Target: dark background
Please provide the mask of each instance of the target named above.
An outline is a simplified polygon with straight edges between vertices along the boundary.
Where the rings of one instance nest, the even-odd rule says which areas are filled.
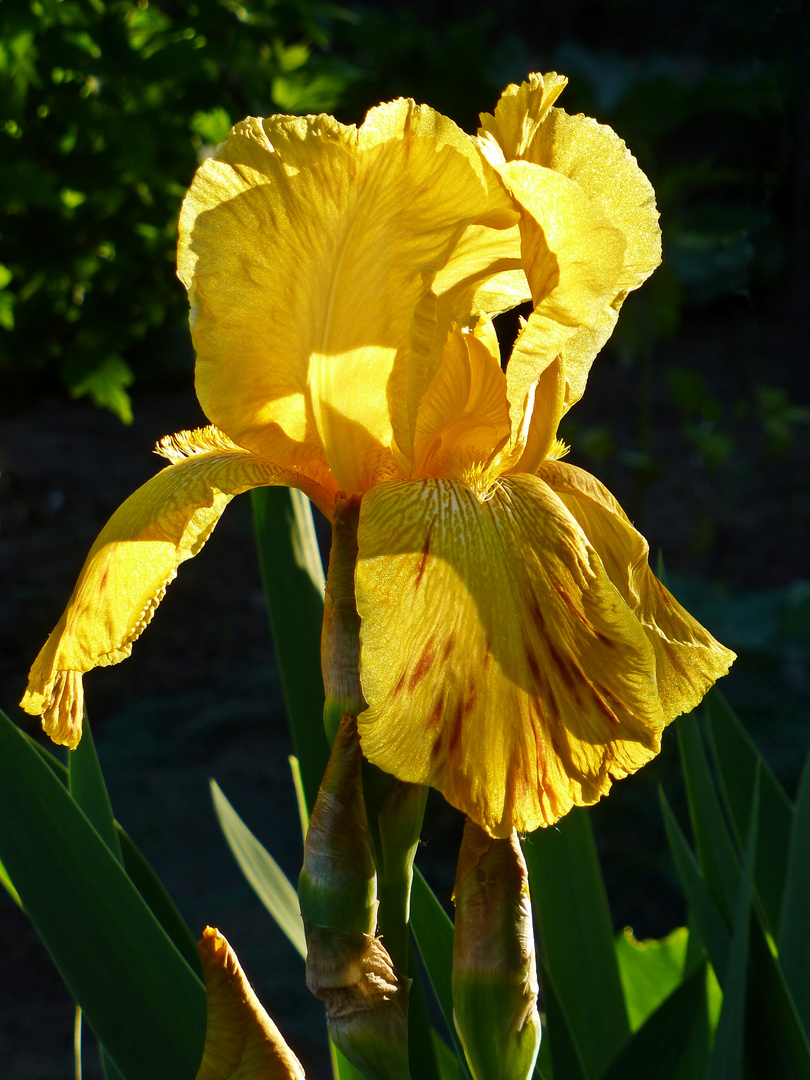
[[[571,78],[560,105],[607,121],[624,137],[655,185],[662,214],[664,265],[625,305],[617,332],[594,366],[587,394],[564,424],[572,458],[608,484],[665,561],[673,591],[740,657],[723,688],[791,794],[806,752],[810,591],[806,566],[809,462],[807,389],[808,17],[801,4],[591,0],[567,3],[416,3],[341,7],[311,3],[4,2],[0,11],[0,616],[0,704],[30,731],[35,729],[16,707],[30,663],[58,617],[91,542],[114,507],[160,466],[149,452],[159,436],[204,422],[193,395],[185,295],[173,272],[176,212],[201,152],[245,114],[331,110],[344,122],[360,122],[367,107],[400,94],[427,101],[471,131],[508,82],[555,68]],[[184,567],[130,661],[87,678],[88,705],[116,814],[158,870],[196,934],[210,921],[230,938],[265,1003],[313,1076],[326,1074],[318,1007],[306,994],[301,963],[245,885],[217,829],[206,787],[211,775],[294,880],[301,847],[287,761],[289,747],[254,553],[249,504],[237,498],[200,557]],[[683,907],[659,827],[656,785],[679,797],[677,751],[670,731],[661,757],[592,812],[616,926],[632,925],[638,937],[664,935],[683,918]],[[8,1080],[72,1076],[72,1006],[44,950],[20,913],[0,896],[0,1062]],[[444,901],[449,896],[460,821],[439,799],[431,799],[419,860]],[[97,1076],[87,1052],[84,1076]]]

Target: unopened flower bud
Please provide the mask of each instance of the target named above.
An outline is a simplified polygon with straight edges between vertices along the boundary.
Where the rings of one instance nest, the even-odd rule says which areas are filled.
[[[206,1035],[203,1056],[196,1080],[229,1080],[237,1077],[241,1080],[304,1080],[304,1072],[299,1062],[264,1009],[247,980],[229,943],[215,928],[207,927],[198,946],[206,989],[207,1007]]]
[[[307,986],[326,1005],[328,1029],[335,1046],[370,1080],[409,1080],[407,1037],[407,1000],[409,980],[397,972],[381,940],[375,936],[377,913],[376,874],[362,792],[361,755],[354,716],[348,713],[341,722],[306,836],[303,867],[299,881],[299,896],[307,943]]]
[[[475,1080],[528,1080],[533,1072],[541,1040],[541,1025],[536,1003],[538,992],[533,929],[527,869],[515,830],[509,839],[494,839],[468,818],[465,826],[454,891],[456,909],[452,977],[454,1022]]]

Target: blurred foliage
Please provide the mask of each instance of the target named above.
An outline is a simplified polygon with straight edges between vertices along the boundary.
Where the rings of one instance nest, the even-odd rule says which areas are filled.
[[[783,297],[791,246],[796,247],[797,180],[802,152],[796,133],[805,94],[801,0],[754,0],[743,9],[727,0],[664,0],[653,8],[636,0],[581,0],[565,5],[461,0],[353,3],[351,10],[315,0],[5,0],[0,11],[0,202],[5,212],[0,234],[0,362],[7,388],[18,382],[25,394],[52,387],[56,370],[73,395],[86,394],[127,420],[132,378],[164,384],[191,371],[185,298],[173,275],[176,211],[198,160],[223,138],[231,122],[252,113],[332,111],[344,122],[359,122],[370,105],[403,94],[428,102],[474,131],[479,110],[492,108],[503,86],[533,70],[561,70],[571,78],[562,104],[611,124],[625,139],[656,187],[664,234],[664,265],[626,305],[607,352],[638,371],[638,415],[631,442],[602,421],[574,420],[566,434],[590,460],[621,459],[643,485],[659,473],[653,419],[654,353],[679,328],[684,312],[742,303],[754,308]],[[809,419],[780,386],[750,384],[722,405],[710,380],[686,363],[666,375],[663,390],[696,460],[715,471],[737,451],[739,420],[750,415],[764,431],[762,460],[775,460],[786,453]]]
[[[174,278],[176,219],[183,194],[200,159],[225,136],[231,123],[249,114],[331,110],[354,75],[350,65],[328,51],[331,28],[348,14],[319,0],[179,0],[152,4],[145,0],[3,0],[0,54],[0,197],[4,220],[0,234],[0,363],[5,377],[28,377],[28,388],[56,367],[73,396],[87,394],[126,421],[132,417],[128,392],[135,374],[168,379],[180,364],[185,377],[190,366],[185,297]]]

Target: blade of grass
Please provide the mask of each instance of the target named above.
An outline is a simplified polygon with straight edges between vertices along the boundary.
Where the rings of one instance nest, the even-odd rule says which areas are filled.
[[[730,941],[729,930],[702,876],[701,871],[663,792],[659,791],[666,833],[680,881],[688,903],[691,917],[703,942],[715,971],[726,970]]]
[[[683,767],[693,832],[702,874],[728,924],[731,925],[740,886],[740,865],[723,814],[712,778],[695,715],[691,714],[680,718],[676,726],[678,743]]]
[[[323,728],[324,693],[320,667],[320,638],[323,615],[324,580],[309,501],[297,490],[267,487],[255,489],[251,494],[261,568],[269,618],[295,753],[299,761],[309,812],[313,806],[329,755],[329,748]]]
[[[22,904],[18,894],[11,881],[2,863],[0,861],[0,883],[18,907],[22,908]]]
[[[574,1039],[589,1075],[599,1076],[629,1038],[630,1029],[614,946],[614,933],[589,817],[584,809],[574,809],[553,828],[539,830],[524,839],[523,848],[529,871],[533,906],[536,914],[536,930],[542,952]]]
[[[774,938],[778,934],[791,828],[794,812],[788,797],[722,694],[715,688],[709,692],[704,702],[708,723],[708,733],[724,806],[731,824],[738,850],[745,850],[746,830],[753,793],[754,778],[759,764],[760,786],[760,811],[759,834],[767,842],[759,843],[755,871],[755,889],[770,932]]]
[[[205,1030],[206,1007],[204,986],[178,952],[113,855],[55,775],[8,718],[0,712],[0,856],[34,926],[91,1026],[126,1076],[165,1080],[194,1075],[201,1059]]]
[[[281,868],[240,818],[215,781],[211,779],[210,786],[215,813],[229,847],[244,876],[285,935],[302,957],[306,959],[306,942],[297,893]]]
[[[788,863],[778,942],[780,964],[806,1031],[810,1033],[810,886],[810,754],[805,764],[797,795],[796,811],[789,848]]]
[[[122,863],[122,854],[112,809],[106,785],[97,755],[88,716],[85,711],[83,719],[82,737],[77,748],[68,752],[68,786],[71,795],[118,861]]]
[[[733,911],[733,932],[728,953],[727,965],[720,976],[724,996],[721,1013],[707,1067],[706,1080],[743,1080],[746,1021],[746,995],[748,983],[748,950],[754,870],[758,837],[759,799],[759,781],[755,776],[754,797],[749,814],[748,836],[742,873]]]

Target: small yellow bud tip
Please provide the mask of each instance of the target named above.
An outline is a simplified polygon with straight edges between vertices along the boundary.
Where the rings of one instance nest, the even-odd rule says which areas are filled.
[[[235,953],[225,938],[214,928],[207,926],[198,945],[206,989],[207,1007],[206,1036],[203,1056],[196,1080],[269,1080],[304,1080],[303,1069],[259,1001],[241,969]]]

